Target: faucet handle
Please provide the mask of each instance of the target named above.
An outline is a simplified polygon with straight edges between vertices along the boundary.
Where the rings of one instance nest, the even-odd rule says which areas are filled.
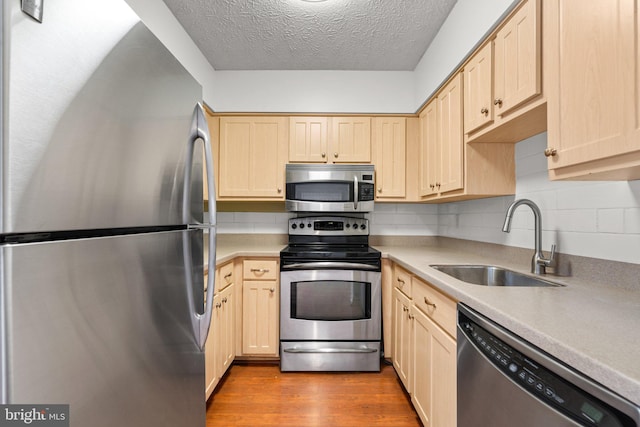
[[[551,252],[549,258],[545,260],[543,260],[545,266],[549,266],[550,267],[554,265],[555,263],[556,248],[556,244],[552,244],[551,248]]]

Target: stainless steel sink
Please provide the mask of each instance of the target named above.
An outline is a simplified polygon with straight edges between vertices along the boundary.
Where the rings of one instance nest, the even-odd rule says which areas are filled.
[[[510,270],[495,266],[485,265],[429,265],[433,268],[457,279],[472,284],[486,286],[540,287],[551,286],[565,286],[537,277],[527,275]]]

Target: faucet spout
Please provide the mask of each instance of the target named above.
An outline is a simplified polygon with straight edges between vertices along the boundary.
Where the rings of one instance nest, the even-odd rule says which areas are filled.
[[[526,205],[533,211],[535,224],[535,252],[532,261],[531,272],[535,274],[546,274],[546,267],[552,267],[555,263],[555,250],[556,246],[552,245],[551,253],[549,259],[545,258],[542,252],[542,215],[538,206],[532,201],[528,199],[518,199],[511,204],[508,209],[505,217],[505,221],[502,230],[504,232],[510,232],[513,214],[517,207],[521,205]]]

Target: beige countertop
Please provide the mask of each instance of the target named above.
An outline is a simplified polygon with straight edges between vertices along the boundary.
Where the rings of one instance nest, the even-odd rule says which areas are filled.
[[[467,284],[429,267],[430,264],[493,264],[528,274],[528,263],[498,262],[489,252],[484,254],[434,245],[415,246],[385,245],[375,246],[383,255],[435,286],[445,293],[470,307],[586,375],[635,403],[640,405],[640,287],[631,289],[569,277],[547,277],[566,286],[562,287],[490,287]],[[237,256],[278,256],[281,249],[286,246],[286,240],[256,239],[252,237],[245,239],[218,239],[217,266]]]

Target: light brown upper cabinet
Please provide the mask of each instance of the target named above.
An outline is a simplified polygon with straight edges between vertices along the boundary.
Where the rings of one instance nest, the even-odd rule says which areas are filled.
[[[284,200],[284,173],[287,154],[288,126],[288,118],[272,116],[249,116],[245,117],[220,117],[220,125],[218,175],[218,198],[223,199]]]
[[[421,178],[421,196],[427,196],[436,195],[463,188],[464,184],[463,165],[462,102],[462,77],[459,72],[438,94],[436,98],[423,110],[421,117],[422,123]]]
[[[463,143],[462,126],[463,117],[462,104],[462,74],[458,72],[425,107],[420,114],[421,141],[420,146],[420,198],[425,201],[452,201],[512,194],[515,192],[515,176],[514,143]]]
[[[290,117],[289,122],[289,162],[320,163],[326,163],[328,150],[328,122],[327,117]]]
[[[376,170],[376,200],[381,201],[387,199],[393,200],[406,197],[406,117],[375,117],[373,121],[372,141],[373,153],[372,159]]]
[[[524,0],[503,23],[492,38],[470,58],[464,66],[465,94],[465,117],[464,124],[466,142],[516,142],[546,130],[546,100],[542,95],[542,74],[540,16],[541,0]]]
[[[331,158],[334,163],[369,163],[371,160],[371,117],[332,117],[332,147]]]
[[[289,162],[316,163],[371,163],[371,117],[355,116],[351,117],[311,117],[295,116],[290,118],[289,125],[290,132],[289,139]]]
[[[638,0],[590,0],[587,8],[581,1],[555,1],[544,2],[545,60],[545,77],[547,81],[548,115],[548,146],[546,150],[550,179],[608,180],[627,180],[640,179],[640,70],[638,66],[640,39]]]

